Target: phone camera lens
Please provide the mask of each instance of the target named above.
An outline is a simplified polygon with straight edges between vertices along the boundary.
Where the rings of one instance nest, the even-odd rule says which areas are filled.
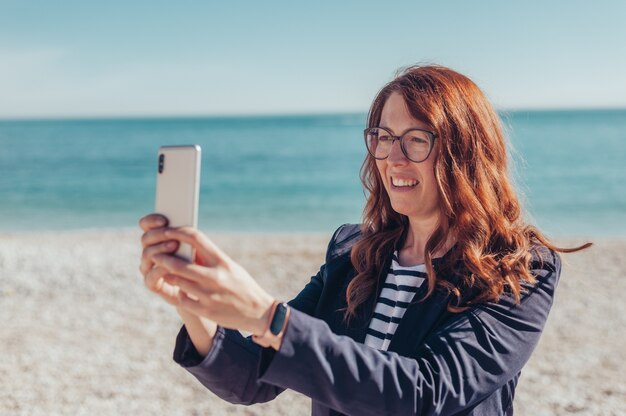
[[[163,172],[164,166],[164,154],[162,154],[159,156],[158,167],[158,172],[161,173]]]

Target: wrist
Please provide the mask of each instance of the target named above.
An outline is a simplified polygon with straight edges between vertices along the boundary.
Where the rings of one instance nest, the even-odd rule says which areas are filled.
[[[266,320],[263,329],[254,333],[252,336],[252,340],[263,347],[271,347],[278,351],[282,342],[283,335],[286,329],[290,314],[290,308],[287,303],[274,300],[271,306],[264,315]]]
[[[251,334],[258,335],[262,335],[265,331],[272,316],[272,311],[274,306],[277,301],[273,296],[267,295],[262,300],[258,302],[257,310],[259,311],[256,315],[259,317],[254,319],[253,327],[249,330]]]

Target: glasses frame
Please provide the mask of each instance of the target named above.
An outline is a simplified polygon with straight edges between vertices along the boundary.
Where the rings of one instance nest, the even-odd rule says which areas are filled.
[[[413,128],[406,131],[400,136],[396,136],[391,133],[388,129],[381,127],[367,127],[363,132],[367,150],[369,154],[377,160],[384,160],[388,158],[391,151],[390,147],[390,152],[387,156],[383,157],[377,157],[373,154],[368,145],[368,131],[375,129],[382,130],[386,132],[392,140],[391,147],[393,147],[393,142],[397,140],[400,142],[400,146],[403,154],[407,159],[414,163],[420,163],[428,159],[433,149],[435,144],[435,140],[438,136],[433,132],[425,129]],[[410,158],[405,148],[404,141],[404,136],[413,131],[418,131],[423,132],[428,134],[430,138],[430,147],[428,152],[426,156],[422,159],[417,161]]]

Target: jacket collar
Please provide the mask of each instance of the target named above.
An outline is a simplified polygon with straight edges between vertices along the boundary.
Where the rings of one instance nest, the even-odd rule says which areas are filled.
[[[412,302],[408,307],[391,340],[388,351],[393,351],[405,356],[410,356],[429,334],[450,314],[446,309],[451,296],[441,290],[436,290],[429,298],[422,302],[416,302],[423,297],[427,291],[427,287],[425,283],[416,293]],[[391,266],[392,256],[391,252],[378,278],[376,295],[371,297],[360,306],[358,315],[352,320],[348,326],[342,325],[334,330],[340,334],[349,336],[359,343],[364,343],[371,320],[389,270]],[[437,272],[443,262],[449,257],[456,247],[456,245],[442,257],[433,259],[433,266]],[[351,269],[349,278],[345,281],[349,282],[354,276],[355,270]],[[343,302],[345,308],[345,296]]]

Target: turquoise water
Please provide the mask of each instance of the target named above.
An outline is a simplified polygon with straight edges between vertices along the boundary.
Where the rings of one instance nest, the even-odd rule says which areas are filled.
[[[153,209],[157,150],[160,145],[197,143],[203,147],[200,223],[202,229],[238,231],[313,231],[330,232],[342,223],[359,221],[364,199],[358,175],[365,151],[361,134],[366,114],[339,114],[318,116],[81,120],[28,121],[0,121],[0,231],[56,230],[101,227],[134,227],[139,217]],[[625,111],[582,111],[512,112],[503,114],[515,152],[516,180],[533,220],[551,235],[626,235],[626,115]]]

